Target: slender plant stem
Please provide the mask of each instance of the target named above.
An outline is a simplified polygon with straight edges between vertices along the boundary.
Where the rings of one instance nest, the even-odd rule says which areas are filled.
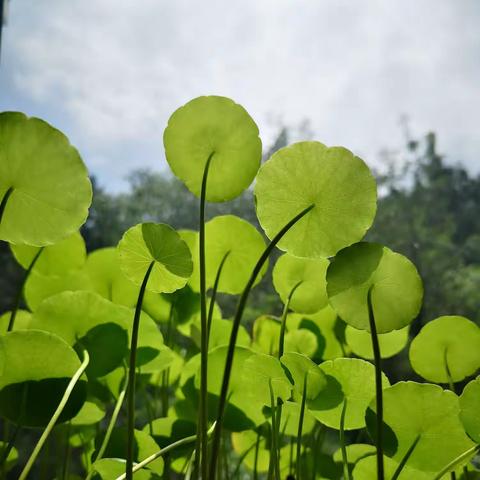
[[[214,310],[217,291],[218,291],[218,287],[224,265],[227,259],[230,254],[230,251],[227,251],[223,257],[218,267],[210,299],[208,312],[207,327],[207,339],[209,339],[213,317]]]
[[[0,203],[0,225],[3,218],[3,214],[4,214],[7,203],[10,196],[14,190],[14,189],[15,188],[11,187],[9,188],[8,188],[3,197]]]
[[[304,377],[304,383],[302,393],[301,405],[300,410],[299,420],[297,432],[296,457],[295,465],[296,467],[296,480],[300,480],[301,474],[301,456],[302,438],[302,434],[306,403],[308,383],[308,370]]]
[[[140,288],[135,310],[132,331],[127,388],[127,444],[126,467],[126,479],[133,480],[133,475],[132,471],[133,467],[134,443],[135,413],[135,389],[136,367],[136,363],[138,335],[142,305],[145,292],[149,277],[155,263],[152,261],[147,269]]]
[[[458,456],[450,462],[435,476],[433,480],[441,480],[443,477],[445,475],[453,470],[463,462],[475,454],[480,450],[480,443],[472,447]]]
[[[45,442],[47,440],[57,421],[65,407],[73,391],[75,386],[87,367],[90,359],[87,350],[83,350],[83,360],[80,366],[70,381],[58,406],[47,425],[26,464],[18,480],[25,480],[29,473]]]
[[[261,435],[259,431],[257,433],[257,438],[255,447],[254,462],[253,476],[253,480],[258,480],[258,459],[259,453],[260,441]]]
[[[448,380],[450,390],[455,393],[455,388],[453,380],[451,373],[450,367],[449,367],[447,358],[448,346],[444,351],[444,365],[446,373]]]
[[[340,422],[340,439],[342,458],[343,462],[344,476],[345,480],[351,480],[350,470],[349,470],[347,453],[346,449],[345,434],[345,419],[347,407],[347,399],[345,398],[343,403]]]
[[[94,473],[94,464],[102,459],[108,445],[111,435],[116,423],[119,414],[123,403],[127,388],[127,385],[125,384],[117,399],[114,409],[101,445],[99,450],[93,461],[92,466],[89,470],[86,480],[90,480]]]
[[[16,317],[20,304],[22,298],[25,285],[27,280],[37,261],[44,249],[42,246],[36,253],[29,265],[24,275],[21,283],[18,290],[17,295],[15,299],[15,303],[10,314],[10,316],[7,331],[8,332],[12,331],[13,329]]]
[[[71,426],[71,422],[70,420],[67,424],[65,438],[66,436],[65,449],[63,461],[62,476],[62,480],[67,480],[68,474],[70,456],[71,452],[70,437]]]
[[[209,170],[214,151],[209,155],[204,168],[201,187],[199,221],[199,258],[200,280],[200,302],[201,324],[201,349],[200,384],[199,423],[198,427],[199,433],[200,448],[197,454],[200,455],[200,468],[202,480],[206,480],[208,471],[208,446],[207,431],[208,413],[207,390],[208,381],[207,377],[208,367],[208,329],[207,320],[206,291],[205,230],[205,211],[207,184]]]
[[[285,303],[281,318],[281,326],[279,339],[278,358],[280,359],[284,352],[284,342],[286,327],[286,322],[289,308],[291,300],[297,288],[301,285],[302,281],[300,281],[293,287],[289,294]]]
[[[236,478],[238,475],[242,464],[244,460],[249,453],[256,448],[257,442],[256,440],[252,445],[251,445],[239,456],[235,469],[234,469],[232,474],[232,478]]]
[[[191,435],[175,442],[171,444],[157,452],[151,455],[142,461],[136,464],[133,468],[133,473],[135,473],[160,457],[166,454],[179,447],[186,445],[195,441],[196,435]],[[126,480],[126,472],[115,479],[116,480]],[[207,433],[207,440],[209,435],[214,431],[215,425],[214,423]]]
[[[271,408],[271,419],[272,441],[270,453],[270,460],[272,463],[272,467],[274,474],[275,480],[280,480],[277,458],[278,452],[278,437],[277,433],[276,410],[276,405],[271,379],[269,379],[269,385]]]
[[[416,447],[421,437],[420,433],[416,437],[402,459],[394,473],[391,479],[392,480],[397,480],[399,477],[402,471]]]
[[[377,467],[377,480],[384,480],[383,438],[383,397],[382,384],[381,355],[376,326],[372,301],[372,296],[373,284],[369,289],[367,296],[368,312],[372,346],[374,356],[375,372],[376,402],[376,445]]]
[[[313,204],[303,210],[289,221],[271,241],[267,246],[257,262],[239,300],[234,318],[228,347],[226,360],[220,395],[216,422],[217,427],[214,433],[210,466],[210,473],[209,480],[215,480],[216,464],[218,456],[218,449],[220,442],[220,437],[223,425],[223,421],[230,378],[235,350],[235,346],[238,333],[244,310],[251,290],[257,277],[270,254],[281,239],[291,228],[309,212],[316,206]]]

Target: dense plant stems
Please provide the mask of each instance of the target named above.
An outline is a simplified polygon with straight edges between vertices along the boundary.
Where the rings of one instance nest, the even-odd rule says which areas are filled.
[[[383,401],[381,361],[381,355],[376,326],[374,312],[372,304],[372,292],[374,285],[373,285],[368,289],[367,302],[370,330],[374,357],[375,375],[376,401],[376,446],[377,468],[377,480],[384,480],[383,438]]]
[[[302,282],[300,281],[293,287],[288,296],[283,309],[281,320],[281,325],[279,341],[278,358],[280,359],[284,352],[284,342],[286,326],[286,322],[289,308],[292,297],[295,292]]]
[[[208,457],[207,428],[208,416],[207,387],[208,381],[207,377],[208,365],[208,331],[207,318],[206,295],[206,276],[205,253],[205,209],[207,184],[209,169],[214,152],[212,152],[207,159],[204,169],[202,180],[200,200],[199,225],[199,259],[200,281],[200,302],[201,324],[201,345],[200,388],[199,423],[198,427],[200,443],[200,448],[196,455],[200,455],[200,468],[202,480],[206,480],[208,471]]]
[[[296,451],[296,460],[295,464],[296,470],[296,480],[300,480],[301,474],[301,456],[302,436],[303,424],[305,412],[307,394],[308,378],[308,370],[304,377],[304,383],[303,387],[299,419],[297,434]]]
[[[391,480],[396,480],[399,478],[400,474],[405,466],[416,447],[422,435],[418,434],[412,444],[407,451],[399,464],[392,477]]]
[[[255,448],[256,448],[257,442],[256,440],[252,445],[245,450],[239,457],[235,468],[232,474],[232,478],[236,478],[240,470],[242,464],[247,455]]]
[[[213,317],[214,310],[217,291],[218,291],[218,287],[224,265],[231,251],[226,252],[219,265],[216,275],[210,299],[208,312],[207,323],[207,340],[209,339]]]
[[[351,480],[351,477],[348,465],[348,461],[346,448],[345,435],[345,419],[347,407],[347,399],[345,398],[343,402],[340,423],[340,429],[339,433],[340,437],[340,441],[342,457],[344,473],[344,480]]]
[[[461,454],[446,465],[432,480],[441,480],[443,476],[452,471],[464,461],[475,454],[480,450],[480,444],[477,444]]]
[[[253,479],[254,480],[258,480],[258,457],[259,453],[260,441],[261,436],[259,431],[258,430],[257,435],[254,457]]]
[[[160,457],[166,454],[179,447],[186,445],[195,441],[196,435],[192,435],[177,441],[173,443],[153,454],[148,457],[140,462],[136,463],[132,471],[134,473],[140,470],[146,466]],[[211,428],[207,432],[207,440],[213,431],[215,427],[214,423]],[[115,479],[116,480],[126,480],[126,472]]]
[[[269,379],[270,402],[271,412],[271,421],[272,439],[270,453],[270,461],[275,480],[280,480],[279,470],[278,465],[277,457],[278,453],[278,434],[277,429],[278,425],[276,419],[276,405],[271,379]]]
[[[66,432],[65,437],[66,438],[65,445],[65,449],[63,461],[62,474],[62,480],[67,480],[68,476],[69,463],[71,450],[70,440],[71,422],[70,420],[67,424]]]
[[[239,300],[234,318],[228,347],[226,360],[220,395],[216,422],[217,426],[213,438],[211,459],[209,480],[215,480],[216,465],[221,432],[223,425],[223,420],[230,378],[233,363],[234,351],[239,328],[248,297],[257,277],[270,254],[281,239],[297,222],[313,209],[315,205],[313,204],[303,210],[289,221],[269,243],[257,262]]]
[[[9,323],[8,322],[7,332],[13,331],[14,324],[16,317],[20,304],[26,282],[37,261],[44,249],[42,246],[37,252],[30,263],[24,275],[16,296],[15,303],[10,314]]]
[[[126,467],[126,479],[132,480],[134,436],[135,420],[135,388],[136,366],[136,357],[137,351],[138,335],[142,305],[147,283],[155,262],[152,261],[147,269],[140,288],[135,311],[132,332],[130,351],[130,356],[128,373],[127,392],[127,444]]]
[[[70,381],[57,408],[51,418],[29,458],[18,480],[25,480],[29,473],[45,442],[48,438],[62,412],[65,407],[76,384],[88,366],[90,358],[87,350],[83,350],[83,360],[80,366]]]
[[[12,187],[8,188],[3,197],[0,203],[0,225],[1,223],[6,206],[7,203],[10,196],[14,190],[14,189],[15,188]]]

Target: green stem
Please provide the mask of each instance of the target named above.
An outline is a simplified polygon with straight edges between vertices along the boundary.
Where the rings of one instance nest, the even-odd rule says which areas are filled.
[[[463,462],[475,454],[480,450],[480,444],[477,444],[461,454],[450,462],[435,476],[433,480],[441,480],[443,476],[452,471]]]
[[[199,258],[200,280],[200,302],[201,324],[201,342],[200,389],[199,414],[199,426],[198,424],[200,448],[198,452],[200,456],[200,468],[202,479],[206,480],[208,471],[208,446],[207,431],[208,413],[207,390],[208,381],[207,377],[208,365],[208,331],[207,318],[206,295],[205,229],[205,211],[207,182],[209,169],[214,152],[209,155],[205,165],[202,179],[200,201],[199,224]]]
[[[300,281],[293,287],[288,296],[283,309],[281,320],[281,327],[279,340],[278,357],[280,359],[284,352],[284,342],[286,326],[286,322],[289,308],[291,300],[297,288],[301,285],[302,281]]]
[[[345,398],[343,403],[340,422],[340,440],[342,456],[344,472],[344,476],[345,480],[351,480],[350,470],[349,470],[345,438],[345,419],[347,407],[347,399]]]
[[[133,480],[133,475],[132,471],[133,467],[134,443],[135,415],[135,389],[136,367],[136,363],[138,336],[139,327],[143,301],[144,296],[149,277],[155,263],[152,260],[146,272],[141,285],[136,305],[133,323],[130,351],[127,388],[127,444],[126,467],[126,479]]]
[[[5,193],[0,203],[0,225],[3,218],[3,216],[8,200],[14,189],[13,187],[9,187]]]
[[[220,442],[220,437],[223,425],[223,421],[230,378],[233,362],[236,341],[242,317],[249,295],[258,275],[263,267],[270,254],[281,239],[291,228],[309,212],[316,206],[312,204],[290,220],[270,242],[258,260],[244,289],[238,303],[231,331],[220,395],[217,416],[217,427],[214,433],[210,466],[210,476],[206,477],[210,480],[215,480],[216,464],[218,456],[218,449]]]
[[[227,251],[221,261],[217,270],[216,276],[212,290],[212,294],[210,298],[208,314],[207,327],[207,336],[209,339],[211,328],[215,304],[216,296],[221,275],[224,265],[231,251]]]
[[[29,473],[45,442],[48,438],[56,423],[67,403],[72,393],[75,386],[88,365],[90,359],[87,350],[83,350],[83,360],[80,366],[70,381],[58,406],[47,425],[26,464],[18,480],[25,480]]]
[[[296,455],[296,459],[295,463],[296,469],[296,480],[300,480],[301,474],[301,456],[302,438],[302,434],[306,403],[307,394],[308,378],[308,370],[304,377],[304,383],[303,387],[299,419],[297,434]]]
[[[277,458],[278,452],[278,441],[276,415],[276,405],[271,379],[269,379],[269,385],[271,409],[271,419],[272,441],[270,453],[270,459],[274,473],[275,480],[280,480]]]
[[[11,312],[8,325],[7,332],[13,331],[14,324],[23,294],[24,288],[27,280],[37,261],[44,249],[42,246],[37,252],[30,263],[26,271],[19,288],[16,297],[14,306]]]
[[[402,471],[416,447],[421,437],[420,433],[419,435],[417,435],[412,444],[407,451],[399,464],[392,477],[391,480],[397,480],[399,477]]]
[[[258,458],[259,454],[260,440],[261,436],[259,430],[257,433],[257,438],[255,447],[254,460],[253,479],[254,480],[258,480]]]
[[[375,374],[376,400],[376,445],[377,467],[377,480],[384,480],[383,438],[383,396],[382,385],[381,356],[372,302],[372,296],[373,284],[369,289],[367,296],[368,311],[370,330],[372,342],[372,347],[374,356]]]
[[[69,462],[71,450],[70,440],[71,422],[70,420],[67,424],[66,433],[65,437],[66,437],[65,449],[63,461],[62,476],[62,480],[66,480],[68,476]]]
[[[151,455],[142,461],[136,464],[133,468],[132,473],[134,473],[140,470],[146,466],[160,457],[166,454],[179,447],[186,445],[195,441],[196,435],[193,435],[179,440],[171,444],[157,452]],[[214,423],[207,433],[207,440],[209,435],[213,432],[215,428],[215,424]],[[115,479],[116,480],[126,480],[126,472]]]
[[[450,390],[455,393],[455,388],[453,380],[451,373],[451,371],[449,367],[447,359],[447,355],[448,347],[444,349],[444,364],[448,381]]]
[[[94,464],[102,459],[108,445],[111,435],[116,423],[119,414],[123,403],[127,388],[126,384],[119,395],[113,411],[112,416],[108,425],[106,432],[99,450],[97,454],[93,460],[92,467],[87,475],[86,480],[90,480],[94,473]]]
[[[232,478],[236,478],[238,475],[242,464],[247,455],[257,446],[257,441],[256,441],[245,450],[239,457],[235,468],[232,474]]]

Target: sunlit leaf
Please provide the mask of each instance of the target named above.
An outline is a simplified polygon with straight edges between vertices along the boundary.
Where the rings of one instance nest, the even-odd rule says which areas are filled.
[[[480,378],[473,380],[466,385],[460,397],[460,418],[465,429],[468,434],[475,442],[480,443]]]
[[[449,383],[447,367],[454,382],[460,381],[476,372],[480,367],[480,328],[474,323],[464,317],[458,316],[444,316],[427,323],[413,340],[410,349],[410,362],[415,372],[427,380],[439,383]]]
[[[423,289],[421,280],[415,267],[407,258],[387,248],[375,243],[360,242],[343,250],[336,255],[327,271],[327,290],[330,303],[339,316],[347,323],[358,329],[370,331],[367,299],[368,291],[372,286],[372,302],[375,318],[377,333],[385,333],[405,327],[416,317],[420,309],[423,295]]]
[[[120,266],[123,272],[131,281],[140,286],[151,263],[154,264],[147,287],[150,291],[161,293],[173,292],[185,286],[192,272],[193,265],[189,248],[174,229],[165,224],[143,223],[130,228],[124,235],[119,243],[118,248],[120,259]]]
[[[312,357],[318,349],[318,344],[316,335],[312,332],[307,329],[296,329],[298,330],[293,330],[286,333],[285,337],[284,352],[295,352],[303,354],[309,357]]]
[[[293,289],[295,289],[290,301],[289,306],[293,311],[301,313],[314,313],[327,305],[328,301],[326,290],[326,273],[329,261],[321,258],[317,259],[300,258],[287,254],[283,254],[277,261],[273,270],[273,283],[276,290],[285,304]]]
[[[191,192],[199,197],[205,165],[211,155],[211,159],[206,192],[207,201],[221,202],[235,198],[251,184],[259,168],[262,154],[262,146],[257,126],[245,109],[228,98],[217,96],[202,96],[192,100],[174,112],[170,118],[163,137],[167,161],[175,175],[182,180]]]
[[[311,205],[316,205],[277,243],[280,249],[297,256],[315,258],[332,256],[339,250],[360,240],[372,224],[376,210],[376,184],[373,176],[364,162],[342,146],[328,148],[319,142],[309,141],[297,143],[279,150],[262,166],[258,174],[255,189],[257,216],[267,236],[271,239],[291,220],[302,211]]]
[[[40,246],[56,243],[76,231],[86,220],[92,196],[92,189],[86,168],[77,151],[63,134],[44,121],[37,118],[30,118],[19,112],[2,112],[0,118],[0,200],[11,189],[0,225],[0,239],[15,244],[24,244]]]

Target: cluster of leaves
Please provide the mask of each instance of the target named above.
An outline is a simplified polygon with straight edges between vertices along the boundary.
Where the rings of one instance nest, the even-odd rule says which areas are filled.
[[[409,360],[416,374],[427,382],[399,382],[392,385],[381,369],[382,360],[403,352],[409,341],[409,326],[422,310],[423,284],[414,264],[406,257],[378,243],[362,241],[374,221],[377,207],[376,181],[364,161],[343,147],[328,147],[316,141],[303,141],[279,149],[261,166],[262,147],[255,122],[241,106],[223,97],[198,97],[173,113],[164,134],[165,153],[172,171],[199,200],[188,204],[186,216],[197,210],[199,231],[173,228],[150,218],[126,231],[116,247],[101,247],[88,253],[78,229],[86,222],[93,191],[82,159],[63,134],[41,120],[10,112],[0,114],[0,240],[6,241],[25,274],[12,309],[0,317],[0,413],[5,427],[0,459],[4,478],[9,471],[22,480],[39,467],[37,460],[51,433],[60,432],[64,454],[57,465],[56,478],[77,478],[73,471],[87,479],[244,478],[410,479],[475,478],[479,475],[471,462],[480,444],[480,379],[470,380],[458,397],[454,385],[475,375],[480,366],[480,328],[463,316],[443,316],[427,322],[409,345]],[[272,283],[284,307],[278,316],[266,307],[248,330],[242,321],[250,293],[266,274],[269,256],[277,246],[282,253],[273,266]],[[225,211],[205,221],[209,207],[238,199],[254,180],[255,212],[265,236],[251,223]],[[219,293],[239,298],[231,319],[225,317],[216,299]],[[32,453],[17,450],[18,439],[32,431],[42,432]],[[72,451],[78,453],[72,466],[69,461]],[[19,308],[23,296],[28,309]]]

